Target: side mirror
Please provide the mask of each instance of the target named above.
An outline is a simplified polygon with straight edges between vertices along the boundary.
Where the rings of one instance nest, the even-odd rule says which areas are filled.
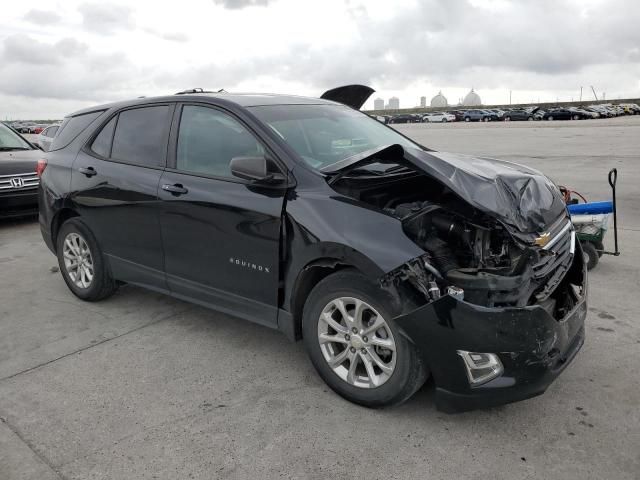
[[[235,157],[231,159],[230,166],[231,173],[235,176],[242,179],[260,183],[274,184],[284,182],[285,178],[281,173],[269,172],[268,165],[268,160],[263,156],[245,156],[241,157]]]

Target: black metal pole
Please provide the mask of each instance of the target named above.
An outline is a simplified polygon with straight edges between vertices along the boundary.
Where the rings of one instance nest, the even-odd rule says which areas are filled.
[[[608,180],[612,190],[613,217],[614,225],[614,240],[615,250],[612,254],[616,256],[620,255],[618,244],[617,218],[616,201],[616,191],[617,173],[617,169],[613,167],[610,171],[608,175]]]

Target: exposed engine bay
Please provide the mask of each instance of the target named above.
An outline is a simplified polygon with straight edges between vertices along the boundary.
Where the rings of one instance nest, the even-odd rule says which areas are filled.
[[[568,216],[560,216],[540,240],[537,234],[519,232],[473,207],[445,186],[426,175],[408,169],[377,176],[365,175],[345,176],[332,186],[339,192],[378,208],[400,220],[405,234],[425,252],[425,256],[406,263],[386,276],[384,282],[407,282],[430,302],[445,294],[453,295],[475,304],[488,307],[522,307],[530,305],[540,305],[556,318],[562,318],[580,298],[581,292],[575,290],[567,273],[572,266],[575,248],[575,239]]]

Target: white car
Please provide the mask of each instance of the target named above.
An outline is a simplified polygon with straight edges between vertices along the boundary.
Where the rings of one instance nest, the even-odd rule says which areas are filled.
[[[33,142],[41,147],[44,151],[48,151],[55,136],[60,125],[51,125],[46,128],[37,136]]]
[[[427,113],[422,117],[422,121],[426,123],[431,123],[438,122],[442,123],[451,122],[455,121],[456,119],[455,115],[444,112],[435,112],[433,113]]]

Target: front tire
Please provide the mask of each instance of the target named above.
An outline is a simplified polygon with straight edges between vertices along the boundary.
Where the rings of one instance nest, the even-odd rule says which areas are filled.
[[[351,402],[371,408],[385,407],[400,404],[412,396],[427,379],[427,371],[415,346],[403,336],[393,321],[396,314],[392,299],[374,283],[355,271],[345,270],[326,277],[311,292],[304,307],[303,318],[303,337],[305,346],[312,363],[321,377],[332,390]]]
[[[94,236],[88,227],[79,218],[72,218],[63,224],[57,236],[57,254],[59,267],[64,280],[71,292],[79,298],[86,301],[97,301],[111,296],[117,289],[117,284],[111,276],[101,251]]]

